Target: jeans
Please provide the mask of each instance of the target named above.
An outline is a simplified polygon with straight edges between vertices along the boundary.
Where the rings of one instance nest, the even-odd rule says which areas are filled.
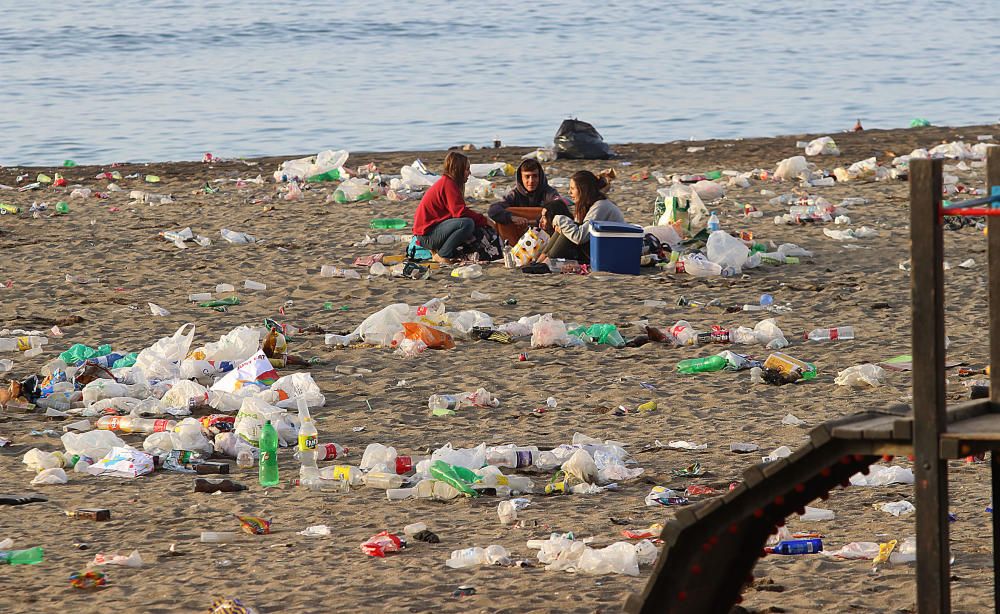
[[[458,247],[473,238],[475,227],[474,221],[470,218],[452,218],[441,222],[430,228],[428,234],[417,237],[421,246],[436,253],[445,258],[453,258]]]

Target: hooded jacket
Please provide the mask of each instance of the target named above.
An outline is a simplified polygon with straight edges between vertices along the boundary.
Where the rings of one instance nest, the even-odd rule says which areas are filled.
[[[547,203],[561,198],[557,190],[549,185],[546,178],[544,169],[539,170],[539,184],[535,191],[529,192],[522,182],[521,173],[524,162],[522,161],[515,173],[515,187],[511,189],[501,201],[492,204],[488,211],[488,216],[496,222],[502,224],[512,223],[512,216],[506,209],[513,206],[541,206]]]

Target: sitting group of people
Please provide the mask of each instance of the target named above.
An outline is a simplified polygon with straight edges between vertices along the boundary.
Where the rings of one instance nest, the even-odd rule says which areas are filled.
[[[613,174],[598,176],[589,171],[577,171],[570,179],[568,200],[548,184],[544,170],[538,160],[526,159],[520,164],[515,174],[515,186],[502,200],[491,205],[487,217],[471,209],[464,201],[465,184],[471,174],[469,160],[465,155],[454,151],[446,154],[443,176],[426,191],[414,215],[413,232],[421,246],[431,251],[434,260],[441,263],[452,263],[458,259],[460,248],[475,239],[477,228],[491,227],[507,245],[515,245],[528,228],[536,226],[551,235],[537,262],[560,258],[589,263],[590,223],[597,221],[625,222],[622,212],[604,193]]]

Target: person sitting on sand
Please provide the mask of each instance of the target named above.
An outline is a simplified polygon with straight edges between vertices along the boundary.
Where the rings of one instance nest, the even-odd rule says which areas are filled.
[[[453,151],[448,153],[444,161],[444,169],[442,177],[425,192],[415,212],[413,226],[413,232],[421,246],[431,251],[433,259],[440,263],[451,263],[457,260],[457,248],[473,238],[477,227],[491,226],[495,224],[485,216],[470,209],[464,201],[464,193],[465,185],[471,173],[469,159],[463,154]]]
[[[598,221],[625,222],[624,217],[620,209],[601,191],[599,180],[591,171],[579,171],[570,178],[569,196],[576,204],[575,211],[572,217],[565,215],[555,215],[553,220],[554,234],[543,250],[537,262],[544,262],[553,258],[573,259],[581,263],[589,263],[589,243],[591,222]]]
[[[518,167],[515,173],[515,185],[502,200],[491,205],[487,215],[495,222],[498,233],[511,246],[515,245],[530,225],[537,223],[545,212],[545,206],[555,202],[564,202],[559,192],[548,184],[543,167],[537,160],[530,158],[523,161]]]

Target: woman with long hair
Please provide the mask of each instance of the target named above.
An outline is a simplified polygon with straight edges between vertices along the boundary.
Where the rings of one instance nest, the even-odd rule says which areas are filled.
[[[573,259],[581,263],[589,263],[590,225],[595,221],[625,222],[624,217],[620,209],[602,192],[599,179],[591,171],[579,171],[570,178],[569,197],[576,204],[572,217],[565,215],[555,215],[552,222],[554,235],[545,247],[538,261],[543,262],[553,258]]]
[[[492,221],[469,208],[464,200],[465,185],[471,173],[469,159],[461,153],[453,151],[448,153],[444,161],[444,169],[442,177],[427,190],[421,200],[414,215],[413,232],[421,246],[431,251],[434,260],[441,263],[451,263],[456,261],[457,248],[473,238],[476,227],[492,226]]]

